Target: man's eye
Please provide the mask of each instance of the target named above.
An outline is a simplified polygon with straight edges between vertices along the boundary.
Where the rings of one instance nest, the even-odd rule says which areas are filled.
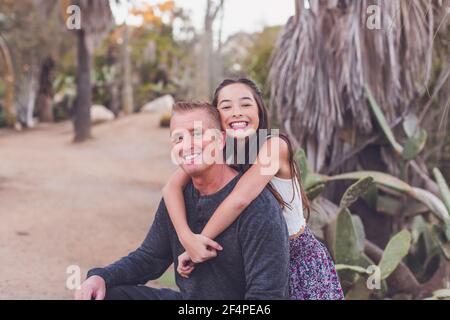
[[[173,138],[172,141],[174,143],[180,143],[182,140],[183,139],[182,136],[177,136]]]

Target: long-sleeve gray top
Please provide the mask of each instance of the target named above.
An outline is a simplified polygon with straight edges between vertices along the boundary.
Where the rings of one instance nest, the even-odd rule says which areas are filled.
[[[289,253],[287,229],[280,206],[268,189],[264,189],[262,193],[245,209],[234,223],[215,239],[224,248],[215,258],[196,265],[188,280],[176,274],[176,282],[184,299],[288,299],[288,271]],[[152,225],[145,239],[139,248],[107,267],[91,269],[87,276],[98,275],[105,279],[107,288],[118,285],[135,285],[159,278],[174,261],[176,269],[179,255],[184,251],[169,217],[163,200],[161,200]],[[220,190],[212,195],[200,196],[191,181],[186,187],[184,193],[188,224],[195,233],[200,233],[218,206],[230,193],[241,176],[240,173]]]

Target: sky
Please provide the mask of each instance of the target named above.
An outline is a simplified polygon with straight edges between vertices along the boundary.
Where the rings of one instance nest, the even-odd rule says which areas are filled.
[[[249,32],[260,31],[264,26],[277,25],[284,25],[289,17],[295,13],[295,7],[294,0],[225,0],[224,9],[223,34],[225,39],[230,35],[239,31],[244,31]],[[194,25],[201,28],[205,7],[206,0],[175,0],[176,4],[181,7],[192,11],[192,18]]]
[[[240,31],[251,32],[260,31],[264,26],[283,25],[287,22],[287,19],[295,13],[295,0],[225,0],[224,8],[223,29],[223,40],[232,34]],[[175,0],[176,6],[181,7],[188,12],[195,27],[201,31],[206,4],[206,0]],[[117,20],[120,21],[122,18],[120,10],[113,10]],[[141,0],[144,2],[155,3],[162,2],[161,0]]]

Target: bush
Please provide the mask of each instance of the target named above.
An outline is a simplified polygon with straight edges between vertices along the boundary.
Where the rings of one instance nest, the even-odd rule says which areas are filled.
[[[167,113],[166,113],[162,114],[162,115],[160,119],[160,127],[161,127],[165,128],[170,126],[171,114]]]
[[[4,110],[2,106],[0,104],[0,127],[5,127],[6,125]]]

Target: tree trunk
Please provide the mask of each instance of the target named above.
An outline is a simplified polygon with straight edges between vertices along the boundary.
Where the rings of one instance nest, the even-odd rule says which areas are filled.
[[[36,99],[37,89],[37,73],[38,75],[37,68],[31,60],[30,62],[29,69],[26,74],[22,75],[19,79],[17,85],[17,89],[16,101],[18,112],[18,118],[21,123],[25,126],[30,128],[34,126],[33,116],[34,112]]]
[[[199,51],[197,58],[196,69],[197,78],[196,81],[196,98],[201,100],[210,98],[211,92],[211,71],[212,41],[212,30],[205,29],[203,34],[201,35]]]
[[[40,122],[54,122],[53,111],[53,73],[55,65],[54,61],[51,57],[47,57],[42,64],[40,73],[39,84],[39,88],[37,97],[36,102],[36,108],[38,112]]]
[[[211,84],[215,82],[215,71],[213,65],[214,56],[213,33],[213,24],[217,16],[217,14],[223,10],[223,0],[221,0],[217,3],[215,3],[211,0],[207,0],[206,11],[204,19],[204,31],[201,37],[199,52],[197,61],[196,94],[197,99],[209,99],[212,94]]]
[[[217,34],[218,34],[217,45],[217,49],[211,48],[213,53],[211,60],[211,66],[212,70],[211,75],[211,85],[216,86],[223,78],[224,70],[224,66],[222,56],[222,38],[223,28],[224,12],[223,7],[219,12],[219,28]],[[214,38],[211,38],[212,43]],[[210,95],[212,94],[210,91]]]
[[[82,142],[90,138],[91,138],[91,125],[90,110],[92,102],[91,79],[90,80],[91,58],[90,53],[87,47],[84,30],[83,29],[78,31],[78,55],[77,78],[77,95],[75,103],[74,118],[74,127],[75,133],[74,142]]]
[[[6,87],[5,94],[5,121],[7,126],[13,126],[15,122],[14,92],[14,71],[11,56],[7,45],[3,38],[2,38],[0,34],[0,56],[4,62],[5,65],[6,75],[4,78]]]
[[[122,101],[122,105],[123,103],[122,109],[125,114],[129,114],[133,113],[134,109],[133,102],[133,93],[131,81],[131,68],[130,59],[129,36],[129,26],[125,23],[124,33],[123,40],[124,38],[123,45],[123,78]]]

